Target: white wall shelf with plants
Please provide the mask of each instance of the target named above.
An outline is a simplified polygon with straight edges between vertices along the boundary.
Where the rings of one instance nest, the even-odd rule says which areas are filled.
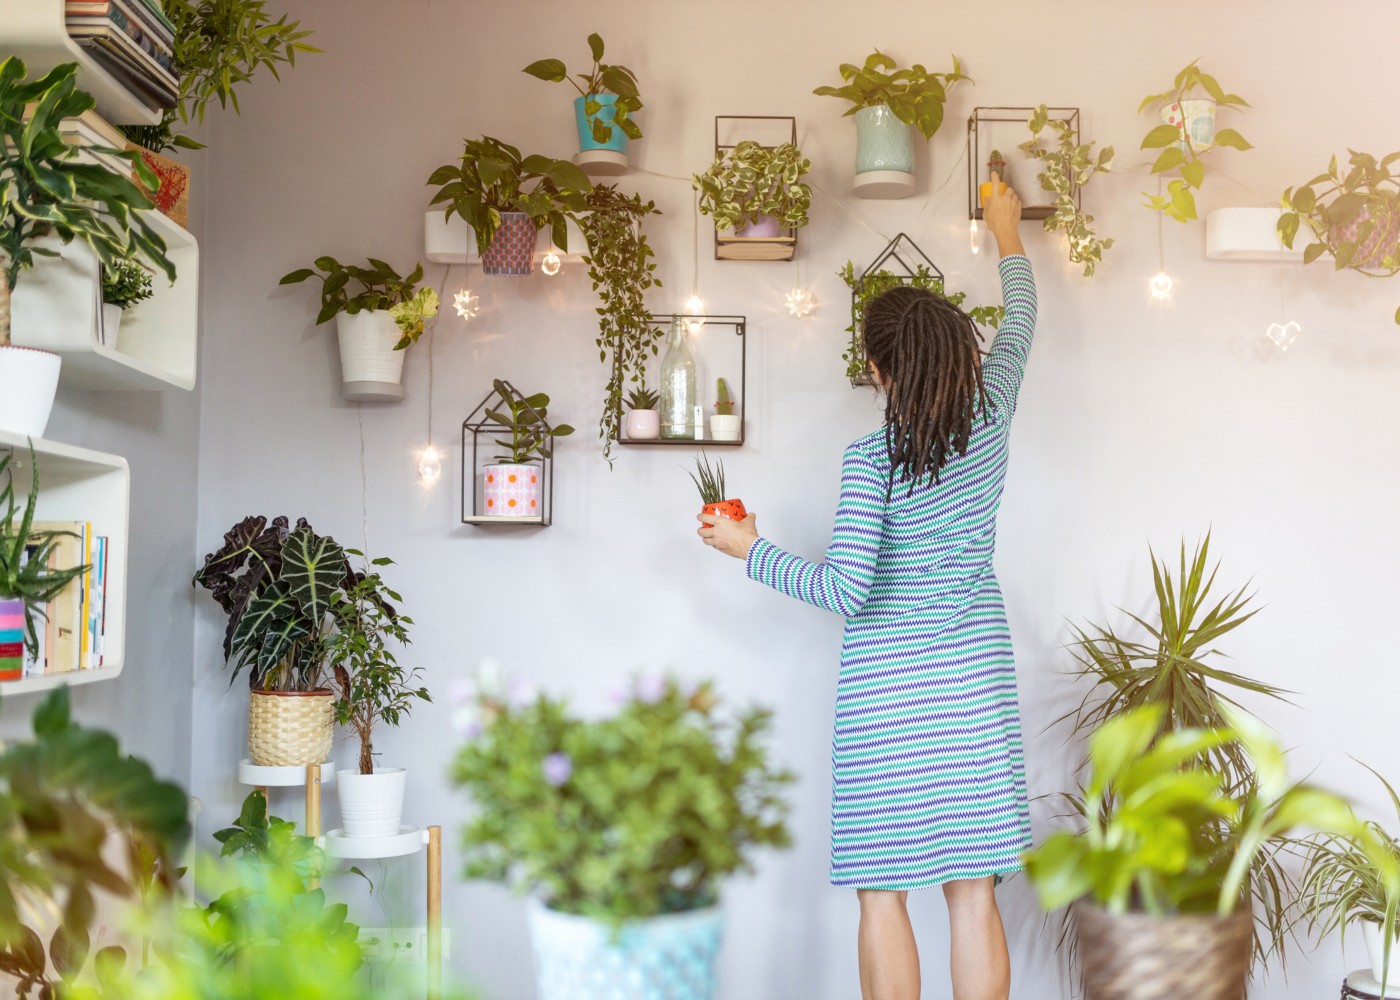
[[[93,95],[100,115],[112,123],[154,125],[160,120],[161,113],[134,94],[92,58],[88,51],[69,36],[66,24],[66,0],[15,0],[0,5],[0,32],[5,54],[19,57],[25,62],[32,76],[37,77],[63,63],[74,62],[79,66],[76,81],[79,88]]]
[[[123,671],[125,653],[130,479],[129,466],[124,458],[47,440],[32,440],[40,487],[35,509],[37,520],[91,522],[93,534],[107,537],[106,597],[103,666],[0,682],[0,695],[45,691],[64,685],[76,685],[114,679]],[[17,494],[27,494],[33,473],[27,437],[0,429],[0,451],[9,454]]]
[[[198,342],[199,248],[194,236],[157,211],[145,211],[142,216],[167,244],[166,254],[178,271],[173,285],[159,271],[153,276],[151,297],[124,311],[118,331],[109,331],[103,320],[101,269],[97,256],[76,241],[65,246],[49,236],[35,243],[60,252],[59,258],[38,257],[34,267],[25,273],[13,292],[11,338],[16,345],[51,351],[62,356],[60,381],[93,390],[191,390],[195,386]]]

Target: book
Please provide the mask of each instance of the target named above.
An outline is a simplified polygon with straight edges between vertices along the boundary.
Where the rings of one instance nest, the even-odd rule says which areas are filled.
[[[45,672],[49,674],[70,672],[81,668],[84,598],[87,573],[75,578],[49,602],[45,610],[51,633],[46,639],[48,653]],[[67,521],[35,521],[31,529],[36,532],[51,532],[56,534],[49,562],[50,568],[63,569],[84,565],[83,555],[87,548],[83,535],[86,526],[84,522]]]
[[[106,536],[95,536],[92,540],[91,570],[89,574],[89,608],[87,620],[87,630],[89,654],[87,659],[89,669],[96,669],[102,667],[102,646],[103,620],[105,612]]]
[[[79,631],[79,648],[78,669],[90,669],[91,650],[89,625],[92,593],[91,584],[91,570],[87,575],[79,580],[78,596],[79,600],[77,627]],[[81,532],[82,564],[92,566],[93,560],[91,522],[82,522]]]
[[[173,73],[173,52],[170,41],[161,38],[152,33],[148,27],[115,6],[107,16],[68,16],[66,26],[69,36],[76,39],[91,36],[101,36],[120,33],[145,52],[165,70]]]
[[[172,71],[163,67],[135,41],[118,29],[112,28],[103,32],[73,37],[78,44],[93,51],[94,55],[104,60],[104,66],[109,62],[116,62],[142,79],[148,87],[157,88],[178,95],[179,81]]]
[[[35,619],[36,649],[31,653],[26,642],[22,639],[23,648],[22,655],[22,677],[26,678],[43,674],[45,663],[45,644],[46,630],[43,626],[47,623],[43,619],[43,608],[35,608],[32,613]],[[21,565],[26,564],[37,555],[38,544],[27,544],[21,559]],[[27,635],[27,629],[21,635]]]
[[[170,88],[158,84],[147,74],[134,67],[115,51],[108,50],[100,39],[84,39],[79,43],[91,51],[98,63],[136,98],[153,110],[172,108],[176,105],[178,97]]]
[[[156,36],[163,39],[169,44],[173,44],[174,25],[166,16],[159,3],[145,0],[67,0],[65,7],[65,17],[70,20],[75,17],[108,15],[116,7],[138,20]]]

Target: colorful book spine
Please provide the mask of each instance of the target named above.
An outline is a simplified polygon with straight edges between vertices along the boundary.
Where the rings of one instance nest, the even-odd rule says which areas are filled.
[[[7,601],[0,602],[0,681],[17,680],[24,676],[24,606],[22,601]]]
[[[115,8],[108,17],[94,17],[70,18],[67,23],[69,35],[75,38],[94,36],[108,36],[120,33],[149,56],[164,70],[173,74],[173,55],[169,47],[151,35],[145,27]]]
[[[90,572],[86,579],[81,579],[79,587],[78,615],[76,624],[79,640],[78,670],[89,669],[91,653],[89,624],[92,592]],[[82,552],[82,564],[93,566],[93,540],[90,522],[83,522],[80,533]]]
[[[156,37],[164,40],[167,46],[173,44],[174,28],[157,4],[150,4],[137,0],[67,0],[65,8],[66,19],[70,22],[79,17],[108,16],[115,9],[119,10],[140,23]]]

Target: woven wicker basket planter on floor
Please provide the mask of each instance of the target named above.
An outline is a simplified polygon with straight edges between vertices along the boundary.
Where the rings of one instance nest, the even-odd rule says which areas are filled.
[[[254,690],[250,692],[249,733],[249,750],[252,763],[259,766],[304,766],[323,763],[329,758],[332,745],[334,720],[334,694],[323,689],[309,692],[281,692]]]
[[[1086,1000],[1245,1000],[1252,941],[1253,916],[1247,909],[1224,919],[1204,915],[1158,917],[1137,913],[1115,916],[1100,907],[1081,902],[1073,905]]]

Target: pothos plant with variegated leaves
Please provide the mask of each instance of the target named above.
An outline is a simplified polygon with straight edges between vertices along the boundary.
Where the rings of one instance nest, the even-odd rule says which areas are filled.
[[[1050,120],[1047,106],[1042,104],[1034,110],[1027,124],[1033,138],[1019,145],[1024,154],[1041,162],[1039,181],[1043,189],[1055,194],[1054,213],[1043,221],[1046,232],[1063,232],[1068,240],[1069,261],[1084,265],[1084,277],[1093,276],[1104,251],[1112,247],[1113,238],[1099,238],[1092,228],[1094,217],[1083,212],[1075,197],[1096,175],[1111,171],[1114,154],[1113,146],[1106,146],[1095,155],[1093,149],[1094,143],[1079,143],[1070,122],[1060,119]],[[1041,132],[1048,128],[1053,135],[1054,146],[1042,145]]]

